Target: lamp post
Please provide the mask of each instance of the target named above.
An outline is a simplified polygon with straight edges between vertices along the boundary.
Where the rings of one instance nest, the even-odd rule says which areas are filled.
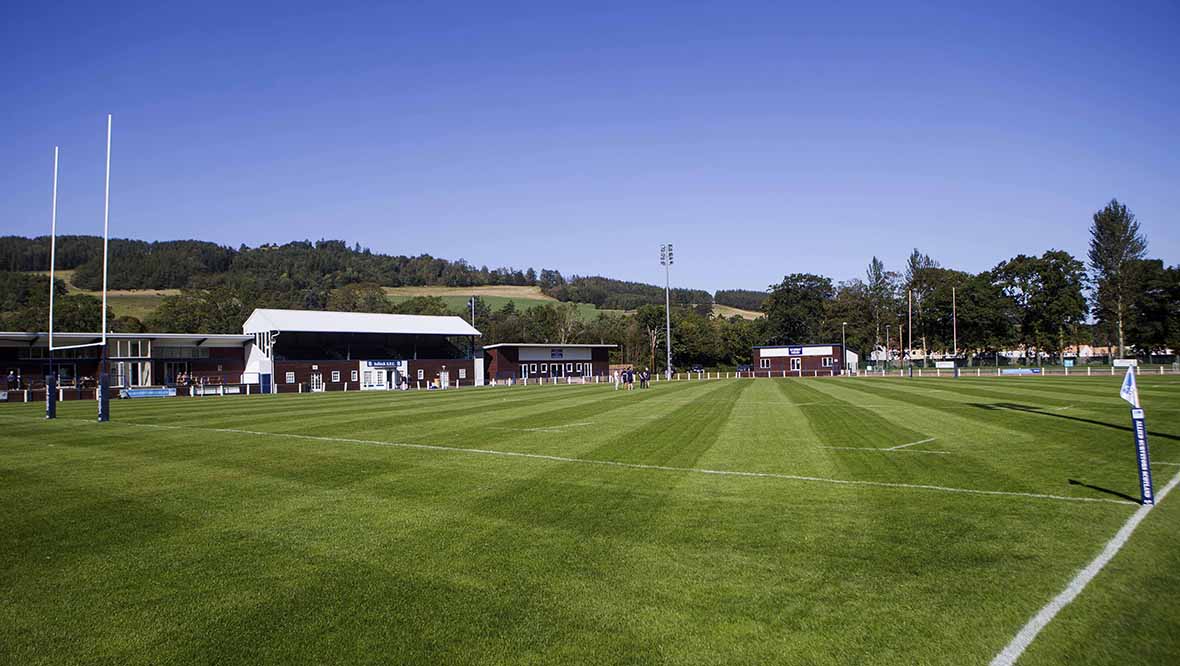
[[[887,329],[885,344],[885,364],[887,370],[891,359],[891,353],[889,344],[890,340],[890,334],[891,324],[886,324],[886,331]]]
[[[846,330],[847,322],[842,322],[842,365],[841,367],[843,375],[847,370]]]
[[[665,269],[665,291],[666,305],[665,309],[666,319],[666,367],[665,371],[666,379],[670,380],[672,371],[671,337],[670,332],[670,267],[673,263],[673,247],[671,243],[666,244],[662,244],[660,250],[660,263]]]

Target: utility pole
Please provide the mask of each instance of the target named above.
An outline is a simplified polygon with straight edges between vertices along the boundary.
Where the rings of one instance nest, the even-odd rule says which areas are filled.
[[[842,375],[847,371],[846,330],[847,322],[842,322]]]
[[[670,380],[672,372],[671,336],[670,331],[670,267],[673,263],[673,247],[671,243],[661,245],[660,254],[660,263],[665,269],[665,289],[666,305],[665,309],[666,317],[666,367],[665,372],[666,378]]]
[[[891,324],[887,324],[886,326],[885,355],[885,366],[887,370],[889,367],[889,361],[891,360],[890,339],[890,334]]]
[[[912,289],[907,291],[908,317],[907,325],[908,333],[907,356],[907,366],[911,375],[913,370],[912,353],[913,334],[912,327]]]
[[[957,344],[957,313],[956,288],[952,286],[952,315],[953,337],[953,345],[954,349],[953,354],[957,366],[957,353],[958,349]]]

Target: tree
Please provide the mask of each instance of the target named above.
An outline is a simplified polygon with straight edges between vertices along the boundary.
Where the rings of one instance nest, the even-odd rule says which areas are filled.
[[[769,344],[781,344],[810,342],[816,340],[824,329],[825,303],[834,295],[830,278],[812,274],[797,273],[785,276],[781,283],[769,286],[770,292],[764,304],[767,322],[767,335]]]
[[[922,342],[923,356],[923,363],[927,362],[929,357],[925,313],[925,304],[926,298],[935,288],[937,281],[931,270],[939,267],[938,263],[929,256],[914,248],[907,261],[905,277],[905,288],[912,296],[915,325]],[[912,344],[913,333],[911,329],[910,338]]]
[[[1095,288],[1093,296],[1095,313],[1101,322],[1114,324],[1120,357],[1124,357],[1126,352],[1125,328],[1130,306],[1137,287],[1130,269],[1132,262],[1143,259],[1146,254],[1147,242],[1139,230],[1139,225],[1134,215],[1116,199],[1112,199],[1102,210],[1094,214],[1090,231],[1091,239],[1088,257]]]
[[[1014,301],[1007,297],[990,272],[985,272],[968,278],[957,294],[957,317],[960,348],[975,353],[968,355],[968,363],[973,362],[974,355],[984,351],[996,352],[1013,343],[1015,336],[1015,322],[1017,318]]]
[[[825,342],[845,341],[849,349],[857,350],[867,358],[868,353],[877,345],[875,325],[871,306],[871,298],[868,286],[858,278],[838,284],[833,300],[829,300],[826,305],[825,327],[822,333]]]
[[[396,313],[404,314],[427,315],[444,316],[453,314],[448,307],[443,299],[437,296],[415,296],[395,305],[393,309]]]
[[[1083,264],[1065,251],[1049,250],[1040,257],[1021,255],[1000,264],[992,271],[996,283],[1013,302],[1018,313],[1017,326],[1019,337],[1027,355],[1030,350],[1059,354],[1065,349],[1067,336],[1074,337],[1079,326],[1083,323],[1087,312],[1083,291],[1085,273]]]
[[[886,270],[883,262],[874,255],[866,271],[867,308],[874,332],[872,344],[874,348],[882,346],[882,327],[893,321],[896,315],[898,305],[899,277],[897,273]]]
[[[360,282],[351,284],[332,290],[328,296],[327,305],[327,310],[353,312],[386,313],[391,312],[391,305],[381,286],[375,283],[367,282]]]
[[[1167,349],[1180,347],[1176,344],[1180,335],[1180,266],[1165,268],[1161,260],[1134,261],[1129,268],[1138,287],[1130,303],[1127,333],[1139,354],[1162,353]]]
[[[650,305],[642,305],[633,316],[647,336],[648,350],[648,367],[656,369],[656,353],[661,343],[665,338],[665,310],[662,306]]]

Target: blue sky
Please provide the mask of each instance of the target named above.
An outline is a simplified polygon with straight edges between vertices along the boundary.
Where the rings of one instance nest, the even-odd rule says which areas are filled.
[[[335,237],[386,252],[464,258],[477,265],[531,267],[659,282],[658,245],[670,239],[677,246],[676,284],[701,288],[762,288],[790,272],[817,272],[839,279],[861,276],[873,253],[897,269],[915,245],[948,266],[979,272],[1012,255],[1062,248],[1084,257],[1089,219],[1112,196],[1126,202],[1141,220],[1153,256],[1180,263],[1180,7],[1174,3],[1041,6],[987,3],[987,13],[935,3],[617,3],[411,3],[377,7],[280,3],[250,7],[209,2],[196,7],[87,3],[6,5],[0,38],[0,234],[38,235],[48,232],[52,146],[61,144],[60,232],[100,231],[105,113],[114,113],[112,234],[145,239],[199,238],[233,245]]]

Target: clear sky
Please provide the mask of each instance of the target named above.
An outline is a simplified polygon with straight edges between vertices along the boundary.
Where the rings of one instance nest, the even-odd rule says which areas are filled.
[[[6,3],[0,27],[0,234],[40,235],[48,231],[53,145],[61,144],[60,233],[100,232],[105,113],[114,113],[112,234],[143,239],[197,238],[233,245],[332,237],[390,253],[427,254],[492,266],[541,267],[651,282],[662,281],[657,246],[671,240],[678,248],[674,284],[702,288],[762,288],[791,272],[819,272],[839,280],[859,276],[873,253],[896,270],[914,245],[949,266],[979,272],[1012,255],[1062,248],[1084,257],[1090,215],[1115,196],[1139,216],[1153,256],[1180,263],[1180,4],[1105,3],[1031,7],[1032,3],[974,3],[978,9],[947,8],[953,3],[677,3],[406,3],[382,8],[280,3],[243,9],[243,3]]]

